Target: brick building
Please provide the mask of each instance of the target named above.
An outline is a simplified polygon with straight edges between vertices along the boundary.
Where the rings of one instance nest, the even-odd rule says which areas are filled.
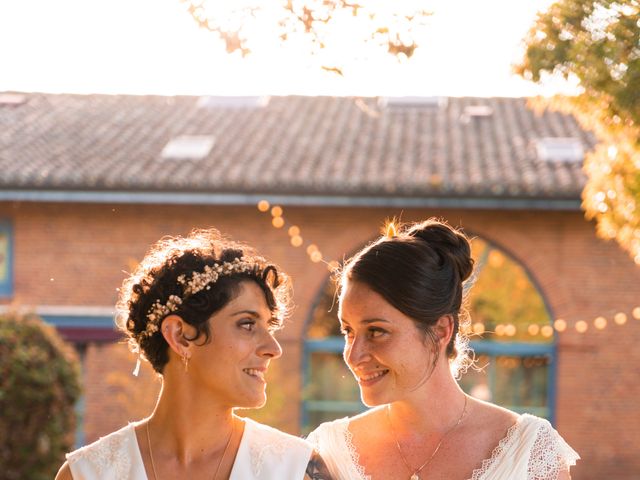
[[[324,262],[311,262],[306,247],[316,244],[324,260],[340,260],[373,238],[384,218],[401,215],[406,222],[441,215],[517,263],[542,300],[549,325],[561,317],[566,323],[543,341],[478,342],[478,351],[494,359],[545,358],[544,374],[534,381],[544,383],[541,408],[583,459],[573,471],[573,479],[635,478],[640,469],[640,414],[635,402],[639,396],[640,334],[640,269],[614,243],[601,241],[580,210],[580,192],[585,180],[581,168],[584,153],[595,143],[570,117],[548,112],[536,115],[521,98],[425,98],[421,99],[146,97],[88,95],[13,94],[0,96],[0,245],[3,261],[0,270],[0,302],[35,309],[76,345],[83,359],[84,398],[78,408],[82,416],[78,441],[86,443],[150,412],[160,383],[147,367],[136,380],[131,375],[135,361],[112,328],[112,314],[119,284],[152,243],[164,235],[187,234],[192,228],[214,226],[236,239],[249,242],[293,276],[296,308],[291,321],[279,335],[285,355],[271,369],[268,407],[251,415],[294,433],[313,427],[314,419],[350,410],[348,401],[308,393],[321,358],[334,359],[340,339],[309,334],[329,286],[329,272]],[[255,208],[262,198],[283,207],[285,226],[274,229],[271,215]],[[304,245],[292,247],[288,227],[299,226]]]

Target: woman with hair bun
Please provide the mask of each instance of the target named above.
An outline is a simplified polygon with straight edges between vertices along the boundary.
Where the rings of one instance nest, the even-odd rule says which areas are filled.
[[[473,272],[470,244],[465,235],[442,221],[432,219],[419,223],[402,226],[390,225],[384,235],[360,251],[346,263],[339,279],[339,319],[345,338],[344,359],[359,384],[363,404],[373,408],[357,416],[321,424],[309,437],[323,457],[332,477],[353,480],[403,479],[492,480],[565,480],[570,478],[569,469],[579,457],[564,441],[546,420],[527,414],[521,415],[466,395],[455,380],[458,372],[468,364],[468,343],[460,331],[460,323],[464,321],[464,283]]]
[[[186,479],[279,480],[286,479],[327,478],[320,473],[322,462],[308,442],[232,413],[235,408],[258,408],[266,403],[265,375],[271,361],[281,356],[281,349],[273,334],[281,325],[287,312],[289,288],[287,277],[274,265],[268,262],[246,246],[224,239],[216,230],[200,230],[187,237],[165,238],[152,247],[134,273],[122,283],[118,305],[118,325],[139,357],[147,360],[162,379],[162,387],[153,413],[146,419],[129,425],[87,446],[69,454],[56,479],[92,480],[113,479],[148,480]]]

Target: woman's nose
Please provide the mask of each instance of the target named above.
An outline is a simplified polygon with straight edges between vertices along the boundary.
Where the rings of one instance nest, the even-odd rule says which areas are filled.
[[[370,354],[367,347],[366,342],[362,339],[355,337],[351,341],[347,339],[347,343],[345,344],[344,355],[345,362],[353,369],[363,362],[370,358]]]
[[[282,349],[279,343],[275,338],[272,333],[266,332],[264,339],[260,347],[259,354],[270,358],[279,358],[282,354]]]

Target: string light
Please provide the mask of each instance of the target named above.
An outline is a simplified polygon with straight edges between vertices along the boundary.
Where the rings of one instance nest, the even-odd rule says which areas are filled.
[[[317,250],[313,252],[312,253],[310,256],[311,261],[315,263],[322,261],[322,253],[319,251]]]
[[[284,212],[282,207],[278,205],[271,207],[267,200],[262,200],[257,203],[258,210],[264,213],[270,211],[272,218],[271,222],[273,227],[279,229],[285,226],[286,222],[283,216]],[[301,247],[304,243],[303,237],[301,235],[301,229],[296,225],[291,225],[287,231],[290,238],[290,244],[294,247]],[[306,250],[309,257],[312,262],[317,263],[322,262],[323,256],[316,244],[310,244]],[[327,269],[331,272],[338,270],[340,266],[337,261],[327,262]]]
[[[520,326],[520,329],[525,329],[530,336],[541,335],[548,338],[553,336],[554,332],[565,332],[568,327],[567,321],[559,317],[550,325],[529,324]],[[257,205],[259,211],[265,213],[270,210],[272,217],[272,224],[274,228],[283,228],[286,222],[283,217],[283,208],[278,205],[272,207],[267,200],[260,200]],[[514,324],[497,324],[493,333],[498,336],[514,337],[517,333],[519,327]],[[290,242],[293,247],[301,247],[304,243],[300,227],[293,225],[288,228],[288,233],[290,237]],[[313,263],[323,262],[323,255],[316,244],[309,244],[306,249],[307,254]],[[487,332],[485,325],[481,322],[476,322],[471,325],[467,326],[466,330],[478,335],[482,335]],[[626,324],[628,320],[627,313],[619,312],[613,316],[613,322],[620,326]],[[599,330],[605,329],[609,323],[604,316],[598,316],[593,321],[594,327]],[[579,320],[573,326],[578,333],[585,333],[590,325],[584,320]],[[334,260],[326,263],[329,272],[334,273],[340,269],[340,263]],[[640,305],[631,310],[631,315],[635,320],[640,320]],[[492,262],[500,264],[502,259],[495,255]]]
[[[528,327],[527,332],[528,330],[529,335],[534,336],[538,335],[538,334],[540,330],[540,326],[536,324],[530,324]]]
[[[548,338],[552,336],[554,332],[554,331],[553,327],[550,325],[543,325],[541,329],[541,333],[543,336]]]
[[[604,317],[600,316],[594,320],[594,325],[597,329],[601,330],[605,328],[607,325],[607,321]]]
[[[618,325],[622,325],[626,323],[627,321],[627,315],[621,311],[614,316],[614,322]]]
[[[555,320],[554,325],[555,330],[559,332],[563,332],[567,329],[567,324],[565,320],[560,318]]]

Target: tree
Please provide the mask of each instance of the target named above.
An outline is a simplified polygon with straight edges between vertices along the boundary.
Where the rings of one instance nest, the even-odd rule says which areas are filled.
[[[199,26],[217,34],[223,42],[228,53],[239,52],[243,57],[248,55],[269,37],[278,39],[280,45],[303,45],[311,55],[316,56],[323,69],[342,75],[345,65],[344,52],[352,51],[348,43],[353,43],[359,54],[384,51],[400,59],[410,58],[418,46],[420,34],[430,13],[419,6],[420,2],[384,2],[373,0],[350,1],[346,0],[289,0],[253,1],[179,0],[187,5],[187,10]]]
[[[79,376],[79,365],[73,350],[63,342],[53,327],[46,325],[37,317],[11,313],[0,315],[0,472],[3,479],[30,479],[37,480],[51,479],[64,459],[64,453],[69,451],[73,445],[75,417],[74,405],[80,395]]]
[[[538,82],[546,74],[561,74],[566,78],[573,77],[579,80],[581,93],[574,97],[559,97],[538,100],[537,105],[572,113],[584,127],[593,131],[599,139],[599,145],[586,156],[585,167],[588,178],[582,197],[587,218],[596,219],[599,236],[615,240],[633,256],[636,263],[640,264],[640,159],[640,2],[636,0],[559,0],[538,16],[537,20],[526,36],[526,54],[516,71],[526,78]]]

